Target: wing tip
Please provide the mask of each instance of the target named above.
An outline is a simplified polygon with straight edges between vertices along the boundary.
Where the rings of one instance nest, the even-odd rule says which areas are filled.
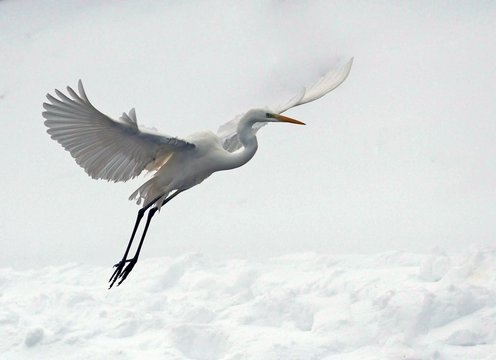
[[[351,71],[352,66],[354,61],[354,57],[351,57],[341,68],[338,73],[338,79],[340,76],[340,78],[336,83],[335,87],[332,90],[342,84],[348,77]]]
[[[351,68],[354,62],[354,57],[351,57],[348,61],[343,67],[343,69],[346,69],[347,74],[347,76],[346,74],[347,77],[350,72]]]

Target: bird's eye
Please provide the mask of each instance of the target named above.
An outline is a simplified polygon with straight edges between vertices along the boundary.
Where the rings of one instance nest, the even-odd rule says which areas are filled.
[[[266,113],[266,117],[269,118],[274,118],[273,114],[269,113]]]

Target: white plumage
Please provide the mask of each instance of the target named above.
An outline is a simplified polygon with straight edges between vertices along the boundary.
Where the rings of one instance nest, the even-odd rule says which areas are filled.
[[[60,100],[47,93],[47,97],[50,102],[42,104],[46,110],[43,115],[46,119],[45,124],[48,128],[47,132],[69,152],[80,166],[94,179],[103,179],[111,181],[126,181],[137,176],[146,168],[151,169],[165,157],[174,151],[191,148],[195,146],[183,140],[172,137],[138,129],[135,110],[131,109],[129,114],[123,113],[119,120],[115,121],[99,111],[91,104],[86,95],[81,80],[78,84],[79,96],[72,88],[66,87],[71,99],[62,92],[55,90]]]
[[[116,121],[97,110],[88,100],[81,81],[78,82],[78,94],[72,88],[67,87],[68,96],[56,89],[57,98],[47,93],[48,103],[43,103],[45,123],[52,138],[69,151],[79,165],[93,178],[117,182],[126,181],[139,175],[145,170],[155,171],[154,175],[134,192],[130,198],[144,204],[139,212],[132,234],[123,258],[118,264],[110,280],[111,286],[120,278],[119,285],[127,277],[136,263],[151,219],[161,206],[183,191],[200,183],[214,172],[232,169],[243,165],[253,157],[258,148],[256,132],[268,122],[284,122],[298,124],[304,123],[279,114],[291,108],[316,100],[337,87],[345,80],[349,73],[352,65],[352,59],[339,70],[330,72],[282,106],[251,110],[222,125],[216,134],[209,132],[200,132],[181,139],[139,128],[134,108],[123,115]],[[128,254],[140,221],[149,208],[147,220],[135,257],[127,259]]]
[[[336,88],[345,81],[350,72],[353,61],[352,57],[343,67],[329,71],[327,74],[308,87],[302,89],[298,94],[282,105],[271,106],[266,108],[267,111],[278,114],[281,114],[292,108],[318,99]],[[244,114],[240,114],[230,121],[220,126],[217,133],[221,140],[225,149],[231,152],[241,148],[242,144],[239,142],[237,134],[237,127],[240,120]],[[264,121],[253,125],[253,130],[256,135],[258,130],[266,124]]]

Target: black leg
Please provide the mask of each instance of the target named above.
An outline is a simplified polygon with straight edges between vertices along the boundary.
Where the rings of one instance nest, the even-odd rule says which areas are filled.
[[[146,224],[136,252],[133,258],[128,260],[127,257],[129,252],[135,235],[140,222],[146,210],[156,203],[161,197],[160,196],[139,210],[138,214],[131,238],[125,251],[123,259],[119,263],[115,265],[116,269],[113,274],[109,281],[110,283],[109,290],[120,277],[120,280],[117,285],[120,285],[127,277],[134,267],[137,262],[148,228],[152,218],[158,210],[157,207],[153,207],[153,208],[149,210]],[[164,200],[162,206],[166,204],[176,196],[183,191],[176,191],[171,195]],[[126,264],[128,265],[124,268]]]
[[[123,257],[121,261],[114,265],[116,269],[109,280],[110,284],[109,289],[112,287],[118,278],[122,271],[127,261],[128,263],[127,257],[131,248],[134,238],[140,223],[147,209],[154,205],[154,203],[161,197],[157,197],[157,198],[139,210],[138,213],[131,237],[129,241]]]
[[[127,258],[127,256],[131,247],[137,230],[140,222],[146,210],[147,209],[139,209],[138,213],[131,237],[129,241],[123,257],[121,262],[118,263],[114,265],[114,267],[118,267],[121,263],[125,262]],[[116,275],[115,271],[114,274],[109,281],[112,281],[112,278]]]
[[[127,265],[120,275],[117,277],[121,279],[120,280],[117,285],[118,286],[125,280],[134,267],[138,260],[141,249],[152,218],[158,210],[156,207],[153,208],[149,210],[147,219],[140,242],[136,251],[135,256],[131,259],[129,261]]]
[[[145,227],[136,252],[134,258],[137,262],[143,243],[149,226],[152,218],[158,210],[155,206],[154,208],[150,209]]]

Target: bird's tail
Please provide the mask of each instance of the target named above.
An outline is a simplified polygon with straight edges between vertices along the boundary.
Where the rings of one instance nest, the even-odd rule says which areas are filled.
[[[169,192],[164,192],[162,187],[160,190],[156,183],[156,178],[152,178],[143,184],[134,192],[133,192],[129,198],[129,200],[135,200],[138,205],[143,204],[143,207],[149,204],[151,201],[156,201],[158,209],[162,203],[160,200],[165,199],[169,194]],[[159,197],[160,197],[159,202],[155,200]]]

